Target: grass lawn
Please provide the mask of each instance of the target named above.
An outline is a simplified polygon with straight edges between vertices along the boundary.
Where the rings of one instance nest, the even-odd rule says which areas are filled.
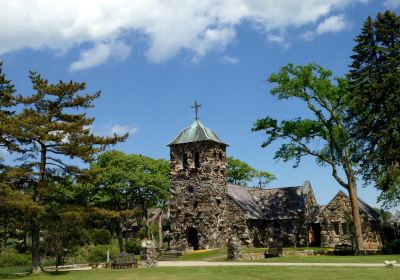
[[[321,279],[327,280],[332,279],[382,279],[389,280],[400,279],[400,268],[369,268],[349,267],[345,268],[339,267],[272,267],[246,266],[244,267],[171,267],[146,269],[147,268],[118,270],[99,269],[95,270],[59,273],[43,273],[39,275],[28,275],[24,276],[6,275],[0,275],[0,278],[7,279],[32,280],[76,280],[80,279],[91,280],[125,280],[132,279],[155,280],[175,280],[216,279],[242,280],[251,279]]]

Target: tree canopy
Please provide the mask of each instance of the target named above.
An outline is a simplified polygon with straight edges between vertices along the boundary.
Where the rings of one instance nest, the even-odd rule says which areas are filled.
[[[152,233],[148,223],[149,217],[149,209],[155,207],[161,208],[165,207],[169,198],[169,190],[170,186],[169,173],[169,162],[163,159],[157,160],[141,155],[129,155],[119,151],[109,151],[100,155],[98,159],[92,166],[93,169],[100,169],[101,172],[96,180],[92,196],[92,201],[93,205],[120,213],[116,222],[117,233],[119,233],[122,221],[135,213],[137,217],[143,217],[146,223],[146,229],[148,238],[152,238]],[[119,238],[120,246],[120,250],[123,251],[122,238]]]
[[[400,17],[393,12],[387,11],[377,15],[376,20],[370,17],[366,20],[360,33],[355,39],[356,44],[353,50],[352,61],[348,75],[351,105],[349,112],[349,118],[352,137],[356,139],[359,145],[358,158],[362,163],[362,171],[364,179],[370,183],[374,183],[382,192],[381,199],[385,201],[388,205],[392,204],[397,205],[400,201],[400,109]]]
[[[93,106],[92,102],[100,96],[100,92],[81,95],[80,92],[85,89],[85,83],[69,82],[61,82],[52,85],[35,72],[31,72],[30,77],[35,93],[29,96],[17,96],[16,104],[23,108],[11,116],[12,126],[6,129],[17,141],[17,150],[21,156],[19,160],[29,173],[30,181],[28,185],[32,193],[33,201],[36,205],[41,205],[42,198],[46,198],[47,192],[53,184],[64,181],[72,176],[76,181],[85,175],[85,170],[72,163],[71,159],[79,159],[86,163],[92,162],[98,153],[105,150],[108,145],[115,144],[126,139],[127,135],[104,137],[94,135],[90,130],[95,118],[87,117],[85,110]],[[40,239],[41,217],[38,213],[33,213],[31,222],[32,244],[32,264],[34,272],[40,272]]]
[[[0,60],[0,147],[4,147],[10,149],[14,140],[14,136],[10,135],[10,130],[13,124],[10,120],[10,117],[13,113],[12,108],[15,104],[15,87],[10,80],[7,80],[5,74],[3,73],[2,66],[3,64]]]
[[[302,66],[295,66],[290,64],[281,68],[279,72],[270,76],[268,81],[276,85],[271,91],[272,95],[276,96],[279,100],[294,99],[304,104],[312,114],[313,118],[303,118],[299,117],[294,119],[279,121],[269,116],[258,120],[254,124],[253,131],[262,131],[267,138],[262,144],[263,148],[278,140],[283,141],[274,157],[285,161],[294,160],[296,168],[304,156],[313,156],[320,165],[330,167],[335,180],[349,192],[351,202],[353,218],[358,249],[362,249],[362,235],[358,204],[355,170],[356,164],[352,159],[355,146],[346,128],[346,124],[343,117],[348,107],[346,79],[336,79],[336,83],[332,82],[331,77],[332,73],[318,65],[313,63]],[[340,167],[346,175],[342,177],[338,171]]]
[[[265,187],[271,182],[277,178],[274,175],[268,172],[264,171],[259,171],[249,165],[245,162],[238,159],[231,157],[227,157],[227,170],[228,182],[235,184],[245,185],[247,183],[256,178],[259,180],[259,187]]]

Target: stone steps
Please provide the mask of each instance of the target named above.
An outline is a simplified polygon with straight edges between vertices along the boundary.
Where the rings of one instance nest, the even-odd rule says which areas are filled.
[[[182,255],[181,254],[175,251],[162,251],[159,255],[158,261],[173,261],[177,260],[178,257]]]

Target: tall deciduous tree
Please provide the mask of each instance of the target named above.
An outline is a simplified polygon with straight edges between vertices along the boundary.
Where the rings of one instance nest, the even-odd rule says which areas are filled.
[[[245,162],[238,159],[231,157],[227,157],[227,170],[228,182],[235,184],[241,184],[243,185],[247,183],[256,178],[259,180],[260,187],[264,187],[277,178],[274,175],[268,172],[264,171],[259,171],[249,165]]]
[[[227,160],[227,170],[228,182],[235,184],[245,184],[250,181],[255,177],[256,171],[256,170],[245,162],[238,159],[236,159],[232,157],[228,157]]]
[[[118,151],[110,151],[102,154],[92,167],[96,169],[101,169],[102,171],[97,180],[93,198],[94,204],[99,207],[118,212],[122,212],[117,221],[117,233],[121,252],[123,248],[120,224],[129,212],[134,212],[131,210],[138,210],[145,220],[148,238],[152,238],[151,230],[148,223],[149,217],[149,209],[153,207],[165,207],[169,197],[169,163],[165,160],[157,160],[141,155],[128,155]]]
[[[381,198],[388,203],[398,204],[400,200],[400,77],[400,17],[393,12],[387,11],[377,15],[376,19],[368,18],[365,23],[360,34],[355,39],[356,44],[353,50],[352,61],[348,75],[351,104],[350,111],[351,130],[352,136],[357,138],[360,145],[358,156],[362,161],[362,170],[365,181],[375,183],[382,192]]]
[[[295,168],[299,165],[301,158],[305,156],[314,156],[320,165],[330,166],[334,179],[349,192],[356,239],[357,250],[362,250],[363,242],[357,195],[355,163],[351,160],[354,146],[346,128],[343,118],[344,113],[348,106],[346,97],[348,93],[345,80],[337,79],[337,84],[332,83],[331,78],[332,73],[315,64],[310,64],[303,66],[294,66],[290,64],[281,68],[279,73],[270,75],[268,82],[275,83],[276,87],[271,90],[271,94],[281,99],[295,99],[304,103],[313,115],[313,118],[298,118],[279,122],[271,117],[257,120],[252,131],[263,131],[267,138],[261,147],[266,147],[276,140],[284,141],[275,154],[275,159],[281,159],[285,161],[296,160]],[[343,170],[344,178],[340,177],[339,168]]]
[[[109,145],[125,140],[127,135],[120,136],[104,137],[97,136],[92,133],[90,128],[95,119],[86,116],[85,110],[93,106],[92,102],[101,95],[99,91],[93,94],[80,95],[80,91],[85,90],[85,83],[69,82],[61,82],[52,85],[35,72],[31,72],[30,77],[35,93],[30,96],[18,98],[19,104],[23,106],[22,111],[13,117],[15,130],[14,135],[20,142],[19,150],[24,156],[20,159],[34,168],[34,181],[31,185],[34,203],[40,204],[42,195],[51,181],[50,175],[58,175],[62,177],[66,174],[78,176],[83,174],[83,170],[71,163],[71,159],[79,159],[86,163],[92,162],[95,158],[96,154],[102,151]],[[32,219],[31,225],[32,241],[32,264],[34,272],[40,272],[40,218],[37,213]]]

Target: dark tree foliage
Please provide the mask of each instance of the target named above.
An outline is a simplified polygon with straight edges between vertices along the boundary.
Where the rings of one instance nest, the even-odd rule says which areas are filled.
[[[84,83],[70,82],[61,82],[54,84],[50,84],[38,74],[31,72],[30,77],[35,93],[30,96],[19,97],[17,101],[24,108],[18,113],[13,116],[13,134],[19,142],[18,151],[23,155],[20,159],[24,165],[32,167],[32,183],[30,184],[33,200],[36,204],[40,205],[43,197],[47,195],[46,191],[58,180],[62,182],[64,178],[72,177],[78,179],[85,175],[85,171],[72,163],[72,159],[79,159],[86,163],[92,162],[98,153],[105,150],[108,145],[117,143],[126,139],[127,135],[120,136],[104,137],[97,136],[92,133],[90,128],[94,121],[94,118],[87,117],[85,110],[93,106],[93,101],[100,96],[100,92],[82,95],[78,93],[86,88]],[[31,224],[32,244],[32,264],[34,272],[40,272],[40,214],[35,214],[32,218]]]
[[[377,15],[376,19],[368,18],[364,24],[361,33],[355,39],[356,44],[353,50],[352,60],[348,77],[351,103],[349,121],[351,121],[351,135],[357,139],[360,145],[357,160],[362,160],[362,170],[365,181],[369,183],[375,183],[378,189],[382,191],[381,199],[388,204],[398,204],[400,200],[400,91],[400,17],[393,12],[387,11]]]
[[[12,108],[15,104],[15,89],[14,85],[10,81],[6,79],[5,74],[3,74],[2,67],[3,64],[0,60],[0,147],[13,148],[13,138],[10,134],[10,129],[12,129],[12,122],[10,121],[10,117],[13,113]]]

